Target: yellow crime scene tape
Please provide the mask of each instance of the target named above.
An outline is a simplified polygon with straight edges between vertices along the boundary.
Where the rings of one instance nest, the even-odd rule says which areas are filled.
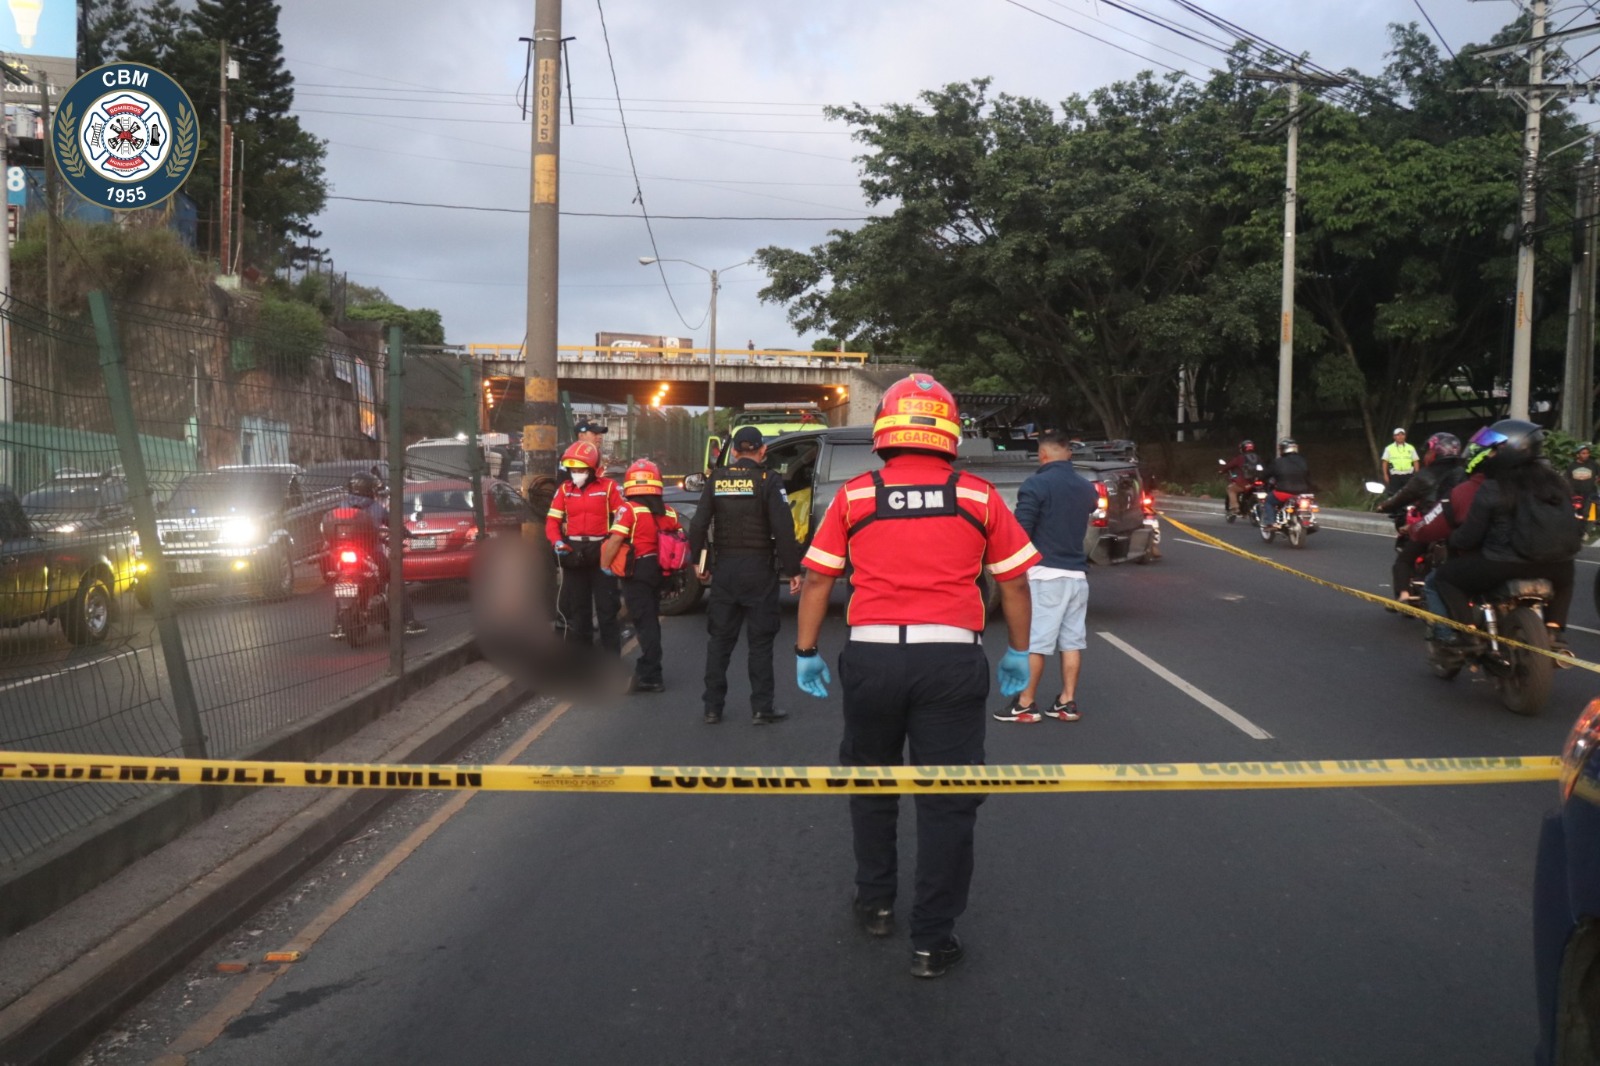
[[[588,766],[422,765],[216,760],[0,751],[0,784],[87,782],[150,785],[198,785],[470,791],[506,791],[771,795],[990,793],[1240,790],[1491,784],[1557,780],[1561,764],[1557,757],[1440,758],[1054,765],[826,767],[818,766]]]
[[[1429,622],[1438,623],[1459,631],[1481,637],[1487,636],[1483,630],[1388,597],[1367,592],[1311,575],[1266,558],[1204,533],[1173,518],[1164,512],[1160,512],[1161,518],[1170,525],[1205,544],[1320,586]],[[1558,666],[1582,669],[1600,674],[1600,664],[1579,659],[1574,656],[1536,647],[1497,633],[1493,639],[1499,644],[1552,658]]]

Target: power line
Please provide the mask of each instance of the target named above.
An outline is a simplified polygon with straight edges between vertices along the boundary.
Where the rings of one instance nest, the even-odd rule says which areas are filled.
[[[649,217],[656,221],[731,221],[746,222],[759,221],[782,222],[843,222],[866,221],[879,216],[744,216],[722,215],[670,215],[656,214]],[[326,199],[375,204],[496,213],[527,214],[530,209],[475,205],[468,205],[335,195],[330,194]],[[635,219],[641,217],[633,213],[573,211],[561,210],[560,215],[575,217]]]
[[[1103,44],[1148,63],[1161,67],[1192,80],[1198,80],[1186,71],[1143,54],[1070,24],[1022,3],[1017,0],[1002,0],[1006,3]]]

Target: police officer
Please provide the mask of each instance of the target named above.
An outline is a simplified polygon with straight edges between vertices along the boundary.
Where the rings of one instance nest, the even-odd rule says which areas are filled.
[[[770,724],[785,720],[787,712],[775,708],[773,648],[780,624],[778,578],[789,580],[791,592],[798,592],[800,583],[800,554],[781,478],[763,466],[766,451],[760,429],[745,425],[734,432],[730,445],[735,457],[731,465],[719,468],[708,478],[690,528],[690,552],[698,577],[712,576],[707,605],[708,643],[703,701],[705,723],[720,723],[727,693],[726,672],[742,626],[747,629],[753,723]],[[708,563],[708,539],[714,543],[714,558]]]
[[[834,497],[805,558],[796,650],[798,686],[810,695],[825,698],[831,677],[817,646],[832,587],[849,562],[853,565],[849,640],[838,660],[845,718],[839,759],[842,765],[901,765],[906,745],[913,765],[982,765],[990,671],[980,638],[986,622],[983,597],[973,577],[985,566],[1000,585],[1009,646],[998,667],[1002,693],[1010,698],[1027,684],[1031,601],[1025,573],[1042,558],[992,485],[974,475],[952,471],[961,433],[954,398],[930,376],[916,373],[886,390],[874,422],[873,447],[886,462],[882,469],[850,479]],[[953,924],[965,909],[972,872],[975,819],[981,797],[942,793],[918,794],[916,895],[910,921],[913,977],[936,978],[963,957]],[[854,909],[859,926],[871,937],[891,934],[897,885],[897,796],[851,796],[850,809],[857,867]]]

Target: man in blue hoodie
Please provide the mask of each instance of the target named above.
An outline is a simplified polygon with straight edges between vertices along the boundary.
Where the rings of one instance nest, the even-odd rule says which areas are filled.
[[[1092,484],[1077,473],[1072,465],[1070,440],[1064,432],[1051,429],[1038,434],[1040,469],[1020,486],[1015,515],[1043,558],[1028,574],[1032,603],[1029,655],[1029,681],[1026,688],[993,717],[999,721],[1034,723],[1043,720],[1035,701],[1048,656],[1060,652],[1063,685],[1059,697],[1042,715],[1069,722],[1081,717],[1074,695],[1086,640],[1085,618],[1088,598],[1084,544],[1089,522],[1098,504],[1099,493]]]

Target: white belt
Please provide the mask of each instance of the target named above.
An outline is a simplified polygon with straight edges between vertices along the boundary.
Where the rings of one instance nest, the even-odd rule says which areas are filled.
[[[942,643],[977,644],[981,642],[981,634],[961,627],[937,624],[900,625],[864,625],[851,627],[849,639],[853,641],[886,644],[919,644]]]

